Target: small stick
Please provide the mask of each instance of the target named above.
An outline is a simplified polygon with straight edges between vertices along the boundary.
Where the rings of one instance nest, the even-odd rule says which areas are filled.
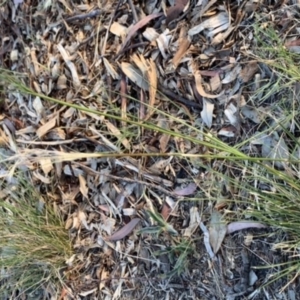
[[[99,9],[95,9],[97,10],[94,10],[88,13],[86,13],[75,15],[65,19],[65,20],[67,23],[71,23],[75,21],[82,20],[89,18],[93,18],[101,14],[102,11]]]

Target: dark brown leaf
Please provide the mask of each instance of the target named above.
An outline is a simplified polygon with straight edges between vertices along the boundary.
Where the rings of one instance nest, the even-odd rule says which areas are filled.
[[[133,218],[129,223],[124,226],[119,230],[111,236],[107,238],[111,241],[117,241],[124,238],[125,237],[131,233],[136,226],[140,221],[140,219],[138,218]]]
[[[166,23],[167,25],[174,20],[176,20],[183,11],[188,2],[188,0],[177,0],[175,3],[175,5],[169,8],[167,12],[166,21]]]
[[[163,13],[156,13],[149,15],[144,18],[138,22],[132,27],[128,33],[128,34],[121,49],[120,49],[119,53],[125,48],[127,44],[130,40],[135,34],[137,31],[143,27],[153,19],[157,18],[163,15]]]

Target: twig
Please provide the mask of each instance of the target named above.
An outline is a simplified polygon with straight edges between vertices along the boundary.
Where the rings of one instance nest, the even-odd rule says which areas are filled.
[[[86,13],[75,15],[65,19],[65,20],[67,23],[71,23],[75,21],[82,20],[84,20],[88,18],[93,18],[101,14],[102,11],[99,9],[95,9],[97,10],[94,10],[88,13]]]
[[[122,0],[118,0],[117,6],[116,7],[111,17],[107,28],[105,37],[101,53],[101,54],[103,57],[105,53],[106,45],[107,41],[109,32],[113,21],[114,21],[116,14],[121,4]]]
[[[163,95],[165,95],[173,100],[173,101],[178,102],[187,106],[190,107],[201,109],[202,109],[202,105],[198,103],[187,99],[179,95],[178,95],[171,91],[167,89],[160,87],[160,90]]]
[[[82,168],[85,172],[96,175],[105,176],[106,176],[113,179],[118,180],[129,182],[131,182],[140,184],[159,190],[164,193],[172,197],[176,198],[180,198],[182,196],[180,196],[175,193],[164,188],[157,184],[150,183],[145,181],[123,177],[121,177],[109,174],[103,172],[99,172],[94,170],[89,167],[75,161],[73,163],[77,165]]]
[[[141,42],[143,43],[138,43],[131,45],[130,45],[127,47],[126,47],[120,51],[114,59],[117,60],[118,60],[120,56],[124,54],[126,51],[139,47],[145,46],[149,44],[149,42]]]
[[[207,252],[212,260],[216,260],[215,254],[213,253],[209,240],[209,233],[206,227],[203,223],[204,222],[200,222],[200,227],[203,233],[204,237],[203,236],[204,242],[205,247],[207,251]]]
[[[25,144],[34,145],[43,145],[52,146],[68,144],[72,144],[76,142],[85,142],[89,140],[86,138],[72,138],[74,139],[64,140],[60,140],[62,141],[56,140],[58,141],[36,141],[28,140],[16,139],[16,142]]]
[[[138,18],[135,7],[132,1],[133,0],[128,0],[130,6],[133,16],[135,23],[137,23],[139,21]]]

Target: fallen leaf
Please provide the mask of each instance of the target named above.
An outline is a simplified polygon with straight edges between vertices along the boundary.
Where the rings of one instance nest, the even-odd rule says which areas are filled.
[[[147,80],[140,71],[140,70],[135,67],[131,64],[126,62],[122,62],[121,64],[121,68],[124,74],[133,82],[139,87],[144,90],[148,91],[149,89],[149,85]]]
[[[65,63],[71,72],[72,80],[73,84],[76,89],[81,87],[81,81],[77,72],[75,65],[72,61],[75,57],[71,57],[67,52],[64,47],[60,44],[58,44],[57,47]]]
[[[142,19],[138,22],[130,29],[126,38],[119,52],[120,53],[126,46],[130,39],[134,36],[137,31],[143,27],[149,22],[153,19],[157,18],[163,15],[163,13],[156,13],[149,15]]]
[[[221,128],[219,132],[218,131],[218,135],[228,137],[235,137],[237,130],[234,126],[231,125],[226,127]]]
[[[169,47],[170,41],[172,37],[168,29],[166,29],[163,33],[159,35],[159,36],[156,40],[157,44],[161,54],[162,55],[164,59],[168,59],[168,55],[167,52],[169,51]]]
[[[214,108],[214,104],[210,102],[210,101],[203,98],[203,110],[201,112],[201,117],[203,121],[206,125],[206,126],[210,128],[212,126],[213,112]]]
[[[259,132],[254,135],[255,138],[252,139],[251,143],[254,144],[262,145],[262,156],[266,158],[270,158],[275,159],[274,165],[275,164],[278,168],[282,168],[285,167],[286,163],[282,161],[278,161],[277,159],[284,159],[288,160],[290,154],[289,153],[289,149],[282,136],[280,138],[276,131],[275,130],[272,134],[268,135],[264,133]]]
[[[184,10],[185,6],[188,4],[189,0],[176,0],[175,5],[169,8],[166,15],[166,25],[168,25],[171,21],[176,20],[179,16]]]
[[[158,82],[157,75],[157,71],[156,66],[154,61],[150,58],[148,61],[149,67],[147,71],[147,75],[149,83],[149,104],[150,108],[154,107],[155,102],[156,98],[157,88],[157,80]],[[148,111],[148,115],[152,114],[153,110],[149,109]]]
[[[192,27],[188,32],[188,34],[192,36],[199,33],[205,29],[214,28],[216,28],[225,24],[229,24],[228,19],[228,14],[227,12],[224,12],[220,13],[207,19],[201,23],[196,26]]]
[[[125,237],[131,233],[136,226],[140,221],[140,219],[138,218],[133,218],[129,223],[124,226],[119,230],[111,236],[107,238],[111,241],[117,241],[124,238]]]
[[[189,185],[184,188],[180,189],[175,189],[174,192],[176,195],[181,196],[185,196],[193,194],[196,190],[197,189],[197,185],[194,183],[190,183]]]
[[[79,177],[80,190],[81,194],[87,199],[88,197],[88,189],[85,178],[81,175],[79,173],[78,179]]]
[[[232,125],[236,127],[240,126],[239,125],[238,108],[233,104],[235,103],[231,102],[226,106],[226,108],[224,112],[230,123]]]
[[[266,228],[267,226],[261,223],[257,222],[241,221],[236,221],[238,222],[233,222],[227,225],[227,234],[231,234],[231,233],[245,229],[254,228]]]
[[[247,105],[246,105],[241,108],[241,112],[244,117],[247,118],[253,122],[257,124],[259,124],[261,121],[263,119],[261,114],[259,114],[259,112],[255,107],[251,107]]]
[[[190,220],[189,225],[188,227],[184,229],[183,236],[187,237],[191,237],[194,233],[196,229],[197,229],[201,222],[201,218],[197,207],[191,207],[189,213]]]
[[[222,221],[222,216],[219,212],[214,210],[211,216],[211,220],[209,230],[209,240],[215,254],[217,253],[226,235],[227,231],[227,227],[224,221]]]
[[[202,85],[202,76],[200,71],[196,71],[194,74],[196,86],[197,91],[201,96],[206,98],[213,99],[217,98],[223,95],[224,93],[224,91],[223,90],[220,94],[214,95],[206,93]]]
[[[39,138],[41,138],[48,132],[53,128],[55,127],[56,123],[56,118],[52,118],[52,119],[43,125],[38,129],[36,133]]]
[[[124,26],[116,22],[113,22],[109,29],[111,33],[119,37],[123,37],[123,36],[125,37],[127,32],[127,28]]]
[[[182,38],[179,42],[179,46],[175,55],[172,61],[175,67],[176,68],[179,64],[181,60],[186,53],[190,45],[190,40],[186,37],[184,38]]]
[[[289,41],[285,43],[285,46],[288,48],[296,46],[300,46],[300,39],[296,39],[296,40]]]
[[[161,214],[164,220],[167,220],[172,210],[170,206],[169,206],[165,201],[162,207]]]
[[[119,129],[110,122],[109,121],[105,121],[105,123],[110,132],[121,142],[126,149],[130,150],[131,146],[129,140],[124,137],[123,136]]]
[[[239,78],[245,83],[249,82],[257,71],[258,71],[258,65],[256,61],[255,61],[247,64],[241,71],[239,75]]]

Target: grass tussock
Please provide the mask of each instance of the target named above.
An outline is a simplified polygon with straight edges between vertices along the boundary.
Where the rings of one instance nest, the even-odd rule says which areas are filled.
[[[26,295],[35,299],[42,298],[48,296],[57,297],[60,289],[63,282],[65,263],[72,253],[72,248],[67,234],[59,217],[49,205],[45,203],[42,195],[32,187],[32,183],[26,181],[22,174],[18,178],[14,185],[5,185],[5,187],[3,182],[1,187],[0,212],[0,229],[1,233],[0,246],[1,273],[0,274],[0,293],[14,299]]]

